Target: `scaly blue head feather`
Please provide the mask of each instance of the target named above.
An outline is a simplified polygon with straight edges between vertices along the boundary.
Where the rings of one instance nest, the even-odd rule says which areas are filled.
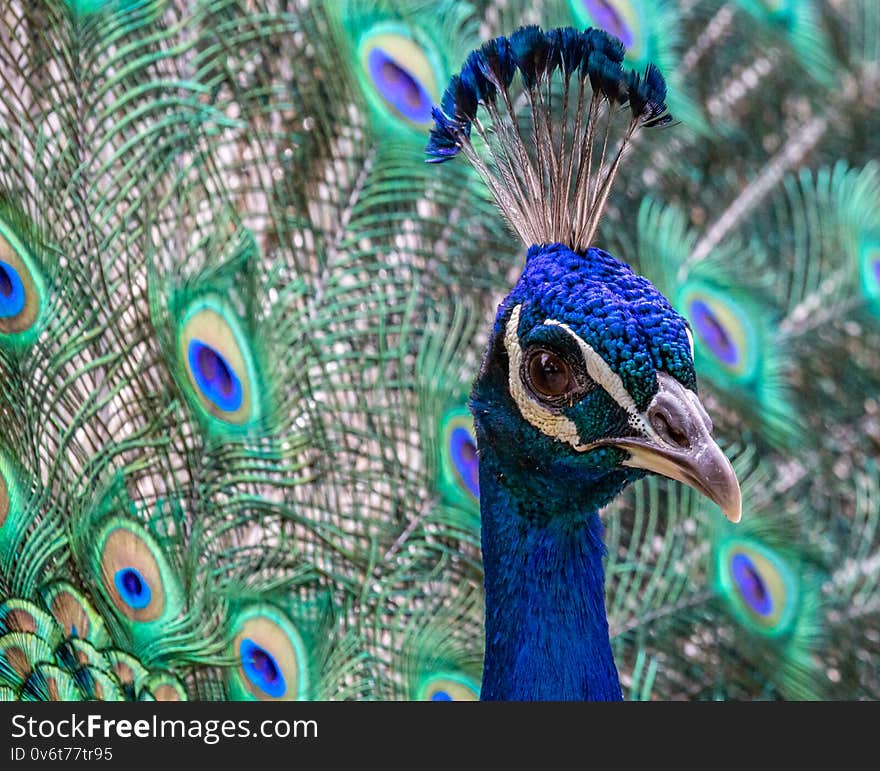
[[[516,286],[500,306],[485,362],[473,390],[472,405],[482,443],[494,445],[500,470],[523,486],[523,490],[542,498],[545,513],[597,511],[627,483],[643,475],[643,470],[619,465],[627,452],[604,446],[585,451],[585,447],[605,437],[618,437],[637,432],[639,416],[647,411],[659,388],[658,373],[667,373],[686,389],[696,389],[687,323],[651,283],[605,252],[593,247],[581,256],[561,244],[530,248],[525,269]],[[543,399],[536,377],[544,377],[540,369],[549,354],[570,368],[576,386],[560,400]],[[590,348],[593,362],[584,361],[583,344]],[[534,474],[517,473],[523,467],[538,471]]]
[[[525,270],[499,312],[495,329],[499,332],[505,312],[515,304],[530,303],[522,315],[522,322],[552,319],[564,322],[601,354],[621,379],[640,407],[644,408],[656,391],[654,376],[658,370],[668,372],[689,389],[696,388],[687,322],[672,307],[669,301],[645,278],[633,272],[630,267],[600,249],[592,248],[580,255],[561,243],[544,246],[532,246],[527,253]]]

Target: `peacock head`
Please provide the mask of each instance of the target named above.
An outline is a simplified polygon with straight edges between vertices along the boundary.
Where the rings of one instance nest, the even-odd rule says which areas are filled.
[[[528,487],[528,499],[539,502],[544,512],[596,510],[609,502],[626,484],[652,471],[692,486],[718,504],[728,518],[738,522],[741,510],[740,488],[730,462],[711,437],[712,424],[696,394],[691,334],[686,322],[651,283],[605,252],[592,247],[580,254],[559,243],[529,248],[525,269],[513,290],[501,305],[471,401],[481,453],[491,452],[493,469],[505,483]]]

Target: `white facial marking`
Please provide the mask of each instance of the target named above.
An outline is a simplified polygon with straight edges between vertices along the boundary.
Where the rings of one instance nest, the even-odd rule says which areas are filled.
[[[556,320],[548,319],[543,324],[559,327],[569,334],[577,343],[582,353],[589,376],[611,396],[617,404],[627,412],[629,424],[644,435],[656,437],[656,433],[651,427],[649,423],[638,411],[633,399],[624,386],[621,379],[595,349],[587,343],[565,323]],[[589,445],[581,445],[576,448],[581,451],[589,449]]]
[[[693,360],[695,356],[694,339],[691,331],[689,328],[685,327],[687,338],[689,343],[691,358]]]
[[[636,412],[635,402],[625,388],[620,377],[615,373],[600,355],[565,323],[554,320],[545,320],[544,325],[558,326],[569,334],[577,343],[582,353],[590,377],[598,384],[605,389],[618,405],[628,412]]]
[[[581,443],[577,426],[566,416],[550,410],[532,398],[527,391],[520,377],[523,357],[518,336],[518,329],[522,305],[516,305],[506,326],[504,340],[509,359],[509,390],[522,415],[529,423],[548,436],[567,443],[580,452],[591,449],[594,445]],[[639,413],[631,396],[626,390],[620,378],[591,346],[584,341],[566,324],[553,320],[546,320],[544,324],[558,326],[566,331],[577,342],[584,358],[589,376],[601,387],[627,412],[629,424],[643,435],[658,438],[648,421]]]
[[[596,444],[581,444],[577,427],[570,419],[545,407],[530,396],[521,379],[523,353],[519,343],[518,330],[521,313],[521,305],[516,305],[506,326],[504,340],[509,359],[508,379],[510,392],[522,415],[527,421],[547,436],[567,443],[580,452],[592,449]],[[627,414],[629,424],[643,436],[663,445],[663,441],[650,424],[645,414],[639,412],[633,399],[624,386],[621,379],[595,349],[587,343],[565,323],[550,319],[543,324],[561,328],[575,340],[582,354],[589,375],[595,383],[604,389]],[[697,407],[696,412],[711,432],[711,421],[694,393],[688,389],[683,389],[688,399]],[[688,338],[693,346],[691,334],[688,329]],[[661,378],[661,390],[666,386]]]
[[[521,379],[522,350],[519,344],[518,333],[521,305],[516,305],[506,326],[504,340],[509,360],[509,390],[523,417],[532,425],[546,435],[572,445],[576,450],[579,446],[580,438],[575,424],[565,416],[548,409],[529,396]]]

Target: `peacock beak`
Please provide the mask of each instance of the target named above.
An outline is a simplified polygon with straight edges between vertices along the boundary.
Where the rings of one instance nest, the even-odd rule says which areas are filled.
[[[741,517],[741,490],[731,463],[711,436],[712,423],[696,394],[665,373],[659,373],[659,391],[642,416],[643,428],[641,436],[610,439],[602,442],[626,450],[630,456],[623,464],[632,467],[644,469],[685,483],[706,496],[720,507],[729,521],[738,522]]]

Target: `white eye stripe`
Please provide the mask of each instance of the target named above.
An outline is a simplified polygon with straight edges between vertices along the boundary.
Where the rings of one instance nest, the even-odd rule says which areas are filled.
[[[522,350],[519,344],[518,333],[521,305],[516,305],[513,310],[511,316],[506,325],[504,341],[509,360],[508,384],[510,393],[524,418],[532,425],[546,435],[567,443],[576,449],[580,446],[580,437],[576,425],[564,415],[551,411],[530,397],[527,392],[521,378]]]
[[[579,452],[591,449],[593,444],[582,445],[576,425],[566,416],[549,410],[529,395],[521,379],[522,350],[519,344],[518,329],[522,305],[516,305],[506,326],[504,340],[509,360],[509,371],[508,376],[509,390],[523,417],[531,424],[546,435],[567,443]],[[577,343],[582,352],[589,376],[613,398],[628,414],[628,423],[643,435],[657,436],[643,416],[639,413],[634,401],[623,385],[622,381],[599,354],[564,323],[553,320],[545,320],[545,325],[558,326],[567,332]]]
[[[690,349],[691,358],[694,359],[695,355],[695,351],[694,340],[693,335],[691,331],[687,326],[685,329]]]
[[[552,319],[544,321],[544,325],[557,326],[565,331],[575,340],[581,351],[586,365],[589,376],[609,394],[621,408],[632,414],[638,413],[635,402],[624,386],[620,377],[614,372],[603,358],[587,343],[583,340],[566,324]]]
[[[601,355],[597,352],[566,324],[549,318],[543,324],[559,327],[568,333],[577,343],[582,353],[589,376],[609,394],[619,406],[628,413],[628,424],[642,434],[657,439],[656,433],[642,414],[640,414],[634,400],[625,387],[619,375],[615,373]],[[579,445],[575,447],[580,451],[589,449],[588,445]]]

